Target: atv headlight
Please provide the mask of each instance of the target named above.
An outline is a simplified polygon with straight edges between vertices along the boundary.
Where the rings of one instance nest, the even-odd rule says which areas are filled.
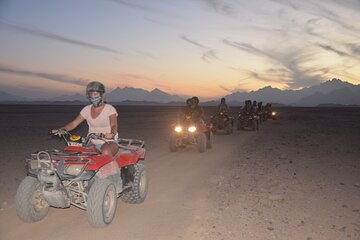
[[[79,175],[82,171],[85,165],[83,164],[76,164],[72,165],[68,165],[67,167],[65,167],[64,173],[69,175],[73,175],[75,176]]]
[[[195,132],[196,131],[196,127],[194,126],[190,126],[188,129],[189,132]]]
[[[273,117],[275,114],[276,116],[276,112],[272,112]]]
[[[176,126],[174,130],[176,130],[174,131],[180,133],[182,131],[182,127],[180,126]]]

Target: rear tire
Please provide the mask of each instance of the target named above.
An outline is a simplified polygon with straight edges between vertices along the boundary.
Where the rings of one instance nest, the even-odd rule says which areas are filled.
[[[148,178],[146,169],[144,165],[138,163],[134,165],[135,170],[134,175],[133,185],[130,190],[125,190],[125,191],[121,196],[121,198],[124,202],[133,204],[137,204],[142,203],[145,199],[147,195],[148,185]]]
[[[116,189],[113,183],[109,179],[105,179],[99,180],[98,178],[93,184],[90,189],[88,196],[87,207],[87,217],[90,224],[95,227],[104,227],[112,222],[115,215],[117,204],[117,196]]]
[[[36,222],[41,220],[48,214],[49,206],[43,196],[40,183],[38,179],[30,176],[28,176],[23,179],[18,188],[15,196],[16,210],[17,214],[22,221],[27,222]]]
[[[205,133],[200,133],[200,135],[198,137],[197,142],[197,146],[198,150],[200,153],[205,152],[207,144],[207,139]]]

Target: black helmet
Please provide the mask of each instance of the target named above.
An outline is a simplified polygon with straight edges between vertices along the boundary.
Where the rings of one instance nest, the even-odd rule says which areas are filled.
[[[191,105],[192,99],[190,98],[189,97],[186,101],[186,105],[189,106]]]
[[[87,97],[94,106],[95,107],[96,107],[100,106],[103,101],[103,95],[105,92],[105,87],[102,83],[97,81],[93,81],[88,84],[86,88],[86,95]],[[100,94],[100,96],[95,97],[91,97],[90,94],[92,92],[99,92]]]
[[[221,102],[225,103],[226,99],[225,101],[225,98],[221,98]]]
[[[193,96],[192,99],[193,102],[196,106],[199,102],[199,98],[195,96]]]

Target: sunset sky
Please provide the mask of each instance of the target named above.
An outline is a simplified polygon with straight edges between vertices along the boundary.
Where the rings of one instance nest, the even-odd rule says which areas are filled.
[[[238,91],[252,91],[269,85],[282,89],[297,89],[314,85],[333,78],[339,78],[354,84],[360,84],[360,0],[258,0],[249,1],[237,0],[57,0],[0,0],[0,90],[13,94],[32,98],[54,97],[65,94],[83,93],[87,82],[96,80],[105,83],[108,92],[117,87],[134,87],[149,90],[158,88],[171,94],[186,95],[197,95],[204,99],[213,99]]]

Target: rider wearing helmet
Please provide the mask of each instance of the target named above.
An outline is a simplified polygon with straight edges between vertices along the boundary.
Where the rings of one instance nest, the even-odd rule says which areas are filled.
[[[179,112],[178,118],[184,120],[185,120],[192,117],[191,114],[192,116],[192,107],[191,109],[192,100],[193,99],[189,98],[186,100],[186,104],[185,107],[180,111],[182,112]]]
[[[252,106],[253,113],[256,113],[258,108],[257,102],[258,101],[254,100],[253,99]]]
[[[219,105],[218,106],[218,111],[221,112],[225,113],[226,115],[229,111],[229,108],[227,104],[226,105],[226,101],[225,98],[221,98],[221,101]]]
[[[244,107],[242,109],[242,113],[245,115],[249,115],[253,114],[253,111],[252,104],[251,100],[246,100],[245,103]]]
[[[112,141],[117,140],[118,136],[118,129],[117,118],[118,114],[116,110],[112,105],[105,103],[103,96],[105,92],[105,86],[100,82],[95,81],[89,83],[86,88],[86,96],[89,100],[91,104],[86,106],[81,110],[79,115],[72,121],[67,124],[63,127],[59,129],[52,130],[53,135],[59,134],[59,130],[63,129],[67,131],[70,131],[74,129],[86,119],[89,129],[87,134],[94,133],[102,133],[107,141]],[[95,139],[91,141],[96,147],[102,151],[102,145],[106,146],[110,144],[104,144],[104,141],[99,139]]]
[[[95,81],[89,83],[86,88],[86,96],[93,105],[95,107],[100,107],[103,102],[103,95],[105,92],[105,87],[102,83]],[[95,93],[100,93],[98,94],[93,94]]]
[[[195,121],[203,121],[204,116],[204,112],[202,108],[199,104],[199,98],[195,96],[191,98],[191,106],[190,104],[192,116]]]

